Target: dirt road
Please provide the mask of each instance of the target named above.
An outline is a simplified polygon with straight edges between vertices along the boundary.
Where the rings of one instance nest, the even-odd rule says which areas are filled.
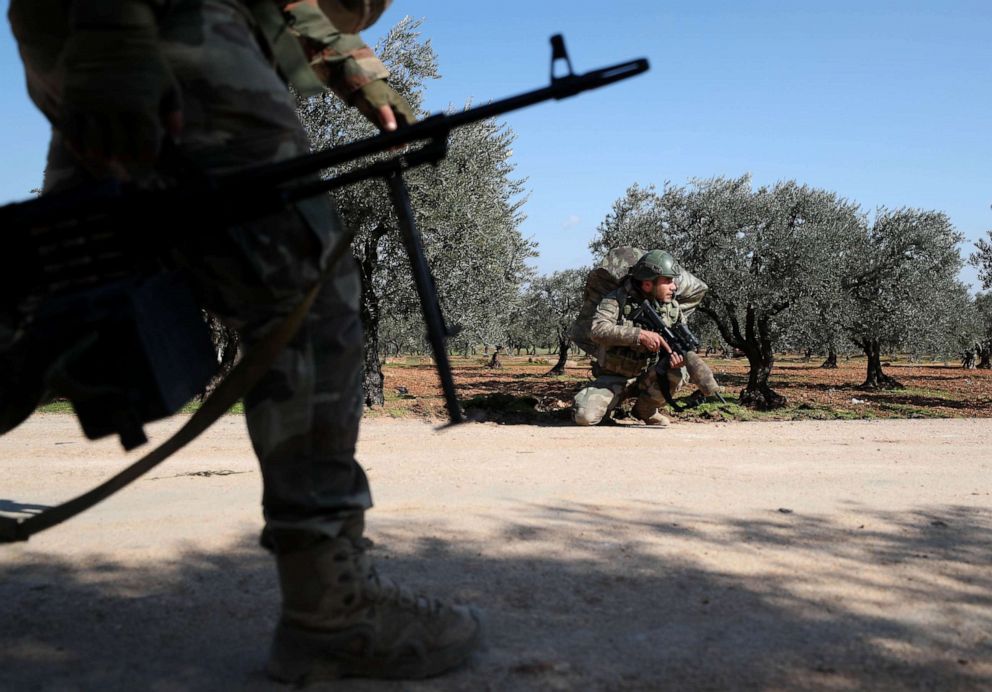
[[[485,606],[490,644],[465,669],[431,682],[399,685],[353,682],[335,689],[637,690],[642,689],[992,689],[992,421],[961,419],[783,423],[682,424],[666,430],[621,425],[591,429],[473,424],[440,435],[421,422],[370,421],[364,428],[359,454],[370,475],[377,506],[368,519],[381,570],[408,582]],[[25,544],[0,547],[0,689],[168,690],[275,689],[260,671],[277,610],[274,573],[268,557],[258,546],[260,481],[240,418],[229,416],[187,450],[111,500]],[[0,441],[0,512],[34,511],[96,484],[124,461],[115,441],[85,444],[71,416],[38,416]],[[175,426],[174,421],[152,429],[157,440]]]

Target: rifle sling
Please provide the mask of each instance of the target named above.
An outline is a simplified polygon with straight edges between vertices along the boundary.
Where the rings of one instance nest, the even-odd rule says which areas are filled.
[[[671,384],[667,375],[668,369],[667,358],[662,358],[656,366],[656,370],[658,377],[661,390],[666,402],[677,412],[683,411],[685,407],[677,403],[673,398],[671,390]]]

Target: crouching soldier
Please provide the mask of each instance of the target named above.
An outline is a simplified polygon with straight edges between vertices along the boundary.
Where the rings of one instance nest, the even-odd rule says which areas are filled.
[[[589,334],[598,351],[594,354],[593,371],[594,381],[575,396],[573,419],[578,425],[596,425],[613,409],[629,396],[636,396],[633,415],[648,425],[667,426],[670,420],[658,411],[676,390],[691,378],[683,367],[684,361],[659,334],[635,324],[633,317],[643,300],[647,300],[666,325],[671,327],[685,321],[685,317],[675,297],[678,287],[676,279],[682,271],[672,255],[661,250],[653,250],[643,255],[630,269],[617,288],[602,297],[593,316]],[[667,359],[667,367],[657,368],[660,359]],[[670,391],[666,397],[665,386]]]

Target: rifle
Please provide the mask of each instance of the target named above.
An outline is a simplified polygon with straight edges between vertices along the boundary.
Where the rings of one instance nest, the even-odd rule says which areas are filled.
[[[673,329],[666,325],[645,298],[631,316],[631,320],[659,334],[673,351],[683,357],[692,382],[696,384],[704,396],[716,396],[723,405],[727,403],[721,394],[711,369],[696,353],[700,345],[698,338],[692,333],[684,323],[676,324]],[[669,366],[669,359],[662,356],[657,365],[659,379],[666,401],[677,410],[681,410],[685,407],[676,404],[672,398],[667,373]]]
[[[85,358],[102,366],[103,375],[116,381],[81,385],[62,361],[76,357],[71,349],[45,355],[60,362],[61,379],[89,438],[117,431],[126,449],[145,442],[141,424],[171,414],[209,379],[210,367],[183,382],[169,381],[176,368],[163,372],[147,349],[138,355],[146,370],[136,383],[119,364],[120,348],[114,339],[100,339],[105,318],[120,321],[119,295],[131,296],[144,282],[135,276],[161,274],[166,256],[176,229],[207,232],[282,211],[295,202],[365,180],[380,178],[387,182],[415,282],[451,424],[463,421],[446,351],[446,338],[452,335],[443,318],[402,174],[413,167],[438,163],[446,154],[449,134],[454,129],[552,99],[559,100],[641,74],[648,69],[647,59],[637,59],[575,75],[561,35],[553,35],[550,85],[456,113],[439,113],[406,127],[328,150],[223,175],[189,173],[175,182],[156,189],[141,188],[115,179],[0,207],[0,222],[7,248],[0,258],[0,337],[13,332],[15,341],[26,338],[38,343],[75,338]],[[175,436],[110,480],[81,497],[23,521],[0,521],[0,540],[22,540],[91,506],[154,466],[204,430],[266,371],[268,362],[291,337],[316,294],[316,285],[286,322],[252,352]],[[79,332],[50,331],[53,317],[80,313],[100,313]],[[327,178],[315,177],[323,171],[362,158],[398,150],[402,152]],[[141,307],[131,307],[131,318],[175,296],[182,288],[151,291]],[[348,251],[355,233],[346,229],[329,255],[329,267]],[[140,345],[156,337],[137,330]],[[565,63],[565,74],[556,75],[556,64]],[[163,381],[172,387],[164,393]]]

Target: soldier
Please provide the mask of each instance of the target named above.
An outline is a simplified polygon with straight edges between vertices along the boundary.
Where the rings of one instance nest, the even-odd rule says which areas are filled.
[[[594,381],[577,394],[574,401],[573,418],[578,425],[596,425],[632,391],[637,396],[633,411],[634,415],[646,424],[664,427],[669,425],[669,419],[658,411],[666,402],[656,366],[660,357],[668,359],[667,377],[670,391],[676,391],[686,380],[682,356],[674,352],[659,334],[637,326],[630,320],[631,313],[646,298],[667,326],[671,326],[685,320],[675,297],[678,287],[675,280],[681,270],[672,254],[659,250],[653,250],[643,255],[631,268],[619,287],[602,297],[592,321],[591,340],[601,348],[593,365]]]
[[[165,133],[174,141],[173,158],[213,174],[302,155],[309,147],[284,80],[289,78],[300,92],[312,92],[317,77],[385,130],[414,121],[410,105],[386,83],[387,71],[356,33],[377,19],[389,1],[383,0],[12,0],[9,16],[25,66],[30,96],[54,126],[44,189],[47,193],[111,175],[141,181],[169,171],[169,158],[158,153]],[[342,260],[324,284],[305,323],[269,371],[245,398],[247,426],[263,475],[264,546],[275,555],[282,595],[282,613],[271,649],[269,673],[281,681],[306,682],[323,677],[357,676],[418,678],[438,674],[464,661],[480,640],[481,628],[475,610],[415,595],[375,572],[363,537],[364,513],[372,504],[367,478],[354,456],[362,408],[360,286],[355,265]],[[238,329],[249,349],[294,308],[320,274],[341,228],[329,199],[325,196],[298,204],[294,210],[228,229],[204,229],[180,258],[204,306]]]

